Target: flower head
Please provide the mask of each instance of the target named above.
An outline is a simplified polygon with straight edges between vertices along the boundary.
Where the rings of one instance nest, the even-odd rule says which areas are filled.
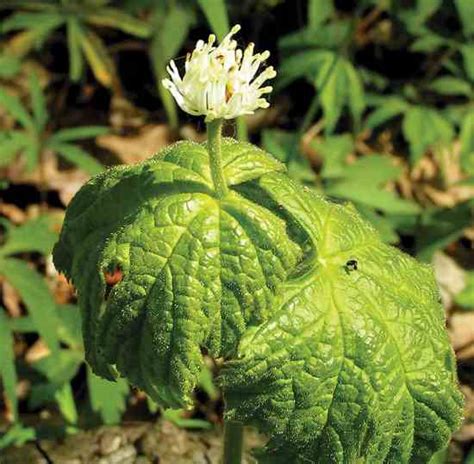
[[[267,51],[260,53],[254,54],[254,43],[249,44],[245,51],[237,48],[237,42],[231,38],[240,30],[240,26],[236,24],[218,46],[214,45],[216,37],[210,34],[207,43],[199,39],[193,52],[187,56],[185,64],[185,72],[182,78],[175,63],[172,59],[167,69],[171,79],[163,79],[162,84],[171,92],[178,104],[184,111],[193,115],[204,115],[207,122],[218,118],[231,119],[244,114],[252,114],[257,108],[267,108],[270,103],[262,96],[273,91],[271,86],[262,87],[263,82],[276,76],[276,72],[271,66],[266,68],[257,77],[257,72],[260,66],[271,54]]]

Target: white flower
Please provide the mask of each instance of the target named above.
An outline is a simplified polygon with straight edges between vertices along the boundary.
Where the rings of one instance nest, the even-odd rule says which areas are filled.
[[[257,108],[267,108],[270,104],[262,96],[273,91],[271,86],[260,87],[265,81],[276,76],[275,70],[270,66],[256,76],[259,67],[271,54],[267,51],[254,55],[254,44],[249,44],[245,51],[237,48],[237,42],[231,38],[240,30],[240,25],[235,25],[219,46],[213,46],[216,39],[214,35],[210,35],[207,43],[199,39],[192,54],[188,54],[185,64],[185,73],[182,79],[174,61],[171,61],[167,69],[171,79],[163,79],[162,83],[171,93],[182,110],[193,115],[206,115],[206,121],[211,121],[218,118],[231,119],[244,114],[252,114]]]

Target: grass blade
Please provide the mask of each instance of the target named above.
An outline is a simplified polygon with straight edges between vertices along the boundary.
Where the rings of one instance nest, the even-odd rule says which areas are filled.
[[[16,388],[17,378],[15,366],[15,356],[13,350],[13,338],[8,323],[8,319],[3,308],[0,307],[0,376],[2,379],[5,395],[8,401],[11,413],[11,418],[13,422],[17,420],[18,416],[18,402],[16,394]]]
[[[56,307],[48,288],[42,277],[36,271],[32,269],[23,261],[14,258],[0,259],[0,272],[16,289],[19,293],[28,310],[35,324],[37,331],[44,340],[53,353],[59,351],[59,340],[55,330],[58,326],[58,321],[56,311]]]

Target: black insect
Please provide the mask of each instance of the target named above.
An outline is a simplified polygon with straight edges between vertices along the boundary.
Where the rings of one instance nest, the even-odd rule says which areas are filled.
[[[351,259],[347,261],[344,267],[347,273],[349,273],[358,269],[358,261],[355,259]]]

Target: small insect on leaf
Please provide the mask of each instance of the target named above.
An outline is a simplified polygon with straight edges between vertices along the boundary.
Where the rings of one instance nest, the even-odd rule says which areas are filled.
[[[115,285],[121,281],[123,277],[123,273],[121,269],[117,266],[111,271],[108,270],[104,271],[104,275],[106,284],[110,286],[114,286]]]
[[[355,259],[349,259],[346,263],[344,267],[347,273],[349,273],[358,269],[358,261]]]

